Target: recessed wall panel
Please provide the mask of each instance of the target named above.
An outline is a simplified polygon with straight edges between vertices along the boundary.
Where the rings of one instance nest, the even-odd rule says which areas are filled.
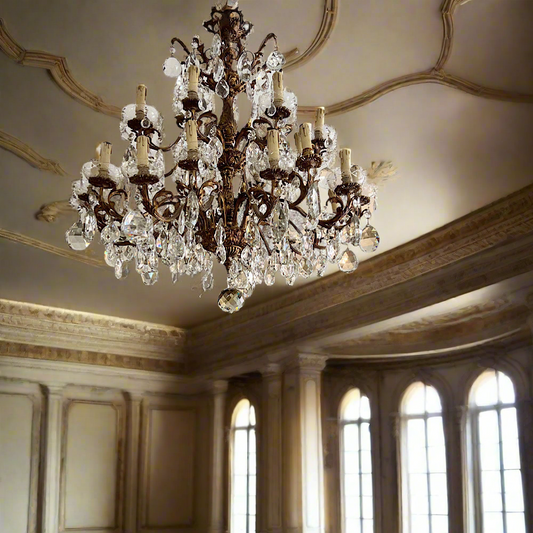
[[[66,441],[63,494],[65,510],[65,529],[113,529],[116,525],[117,485],[117,467],[119,456],[117,442],[118,420],[117,411],[112,405],[78,402],[73,402],[69,405],[66,420]]]
[[[33,404],[30,398],[22,395],[0,394],[0,531],[12,533],[27,533],[30,498],[31,456],[32,450],[32,430]]]

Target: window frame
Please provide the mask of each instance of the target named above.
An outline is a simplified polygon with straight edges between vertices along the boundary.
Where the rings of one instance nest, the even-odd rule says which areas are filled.
[[[372,487],[372,530],[376,531],[374,472],[373,440],[372,429],[372,405],[370,397],[364,390],[359,387],[355,386],[347,390],[343,395],[339,404],[338,415],[339,439],[340,490],[341,502],[340,500],[341,514],[341,532],[346,533],[346,502],[345,487],[346,483],[345,460],[345,444],[344,431],[347,426],[355,424],[358,428],[358,458],[359,470],[358,474],[359,488],[359,503],[361,530],[363,526],[363,508],[362,479],[363,473],[361,469],[361,424],[365,423],[369,424],[371,470],[370,472]],[[368,401],[370,410],[370,415],[367,419],[359,416],[357,420],[346,420],[344,417],[344,412],[349,402],[347,400],[350,394],[356,390],[359,390],[360,402],[362,397],[366,397]]]
[[[233,513],[234,499],[233,495],[234,487],[234,464],[235,436],[237,431],[246,431],[247,452],[246,477],[246,533],[257,533],[257,459],[258,455],[257,436],[257,410],[251,400],[246,397],[241,397],[236,402],[232,409],[231,420],[229,435],[229,445],[228,449],[229,453],[229,508],[228,533],[233,533],[234,511]],[[248,402],[250,411],[253,408],[255,420],[255,424],[251,424],[249,417],[247,426],[236,426],[236,419],[240,408],[239,407],[243,401]],[[252,430],[255,435],[255,453],[256,459],[255,470],[256,474],[250,474],[250,437]],[[256,501],[255,510],[255,515],[250,514],[250,475],[254,475],[256,482],[256,492],[254,496]],[[255,525],[254,532],[250,532],[250,518],[252,515],[255,519]]]
[[[448,469],[448,453],[442,396],[437,387],[432,384],[421,381],[415,381],[408,385],[401,398],[399,414],[399,434],[400,448],[399,475],[401,482],[401,493],[400,520],[402,533],[412,533],[412,519],[410,489],[408,434],[408,421],[413,420],[424,420],[424,442],[428,507],[429,527],[429,533],[432,533],[432,516],[443,516],[441,515],[432,515],[431,492],[429,462],[429,448],[428,419],[440,417],[444,439],[444,448],[446,489],[448,529],[450,531],[450,513]],[[406,403],[415,386],[424,386],[424,413],[410,414],[406,413]],[[438,396],[441,406],[440,412],[428,413],[426,407],[426,396],[428,387],[434,389]]]
[[[512,533],[508,528],[507,523],[506,496],[504,476],[505,476],[501,411],[504,409],[515,408],[518,436],[520,471],[522,486],[522,495],[524,506],[523,512],[526,532],[528,525],[528,519],[523,462],[521,446],[519,417],[518,413],[517,388],[513,379],[508,373],[498,369],[489,368],[481,372],[471,384],[468,395],[467,426],[465,433],[468,445],[468,465],[471,469],[471,473],[468,477],[469,485],[469,493],[468,502],[472,510],[469,514],[469,529],[474,533],[483,533],[482,471],[480,453],[479,417],[480,413],[493,411],[497,413],[498,429],[498,443],[500,467],[500,483],[502,499],[503,533]],[[490,372],[494,372],[497,382],[498,397],[496,402],[490,405],[478,406],[475,401],[475,390],[480,379]],[[499,387],[499,377],[500,373],[509,379],[513,385],[515,397],[513,403],[505,403],[500,400]]]

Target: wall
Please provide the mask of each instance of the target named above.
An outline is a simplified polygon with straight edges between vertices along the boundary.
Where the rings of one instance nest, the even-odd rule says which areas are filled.
[[[159,379],[149,373],[127,373],[120,376],[108,372],[100,375],[93,369],[57,365],[52,369],[8,367],[4,359],[0,372],[0,533],[110,532],[181,533],[206,531],[208,526],[207,514],[210,458],[211,406],[209,395],[179,393],[180,388],[167,377]]]

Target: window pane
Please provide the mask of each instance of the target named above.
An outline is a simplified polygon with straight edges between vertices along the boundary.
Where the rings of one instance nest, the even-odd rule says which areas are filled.
[[[246,475],[247,471],[247,457],[248,453],[247,434],[247,430],[238,430],[234,432],[234,461],[233,465],[234,473],[240,475]]]
[[[372,496],[372,475],[370,474],[363,474],[361,477],[362,490],[362,494],[366,496]]]
[[[363,520],[363,526],[362,533],[374,533],[374,531],[373,520]]]
[[[495,405],[498,401],[498,388],[496,374],[494,371],[486,371],[477,379],[473,387],[474,401],[477,406],[484,406]]]
[[[371,449],[370,425],[369,423],[368,423],[361,423],[361,449],[364,450],[370,451]]]
[[[246,525],[247,519],[246,515],[235,515],[233,516],[232,527],[232,533],[246,533]]]
[[[427,386],[425,387],[426,393],[426,412],[431,413],[440,413],[442,409],[441,404],[440,398],[436,390],[433,387]]]
[[[344,428],[344,436],[343,434],[344,442],[344,447],[345,451],[351,451],[355,452],[359,450],[359,429],[358,425],[354,424],[347,424]]]
[[[518,470],[513,470],[511,471],[505,471],[504,474],[505,498],[506,502],[506,510],[510,512],[524,512],[524,507],[521,472]]]
[[[345,474],[359,474],[359,452],[346,452],[344,455],[344,468]]]
[[[342,415],[342,419],[349,421],[355,421],[359,419],[360,415],[360,403],[361,397],[359,389],[353,389],[346,394],[344,401],[344,407]]]
[[[429,471],[434,472],[446,472],[446,468],[445,447],[428,447],[429,467]]]
[[[361,521],[358,519],[347,519],[345,523],[345,533],[362,533],[361,528]]]
[[[483,471],[492,470],[500,470],[500,449],[499,444],[480,444],[480,450],[481,468]]]
[[[253,406],[250,406],[249,413],[249,425],[251,426],[255,426],[256,422],[255,409]]]
[[[525,520],[525,515],[522,513],[508,513],[506,517],[507,521],[507,531],[510,533],[526,533]]]
[[[359,474],[345,474],[345,496],[350,499],[354,497],[359,500],[360,489],[359,486]]]
[[[504,403],[513,404],[515,401],[515,393],[513,384],[510,378],[501,372],[498,372],[499,392],[499,397],[501,402]]]
[[[362,451],[361,452],[361,472],[364,473],[371,473],[372,471],[371,458],[371,452],[369,451],[364,450]]]
[[[503,515],[500,513],[491,512],[483,513],[483,533],[504,533],[503,524]]]
[[[373,517],[373,501],[371,496],[363,496],[362,498],[362,502],[363,518],[366,519],[372,519]]]
[[[413,447],[409,447],[408,454],[408,471],[411,473],[423,473],[427,472],[427,465],[426,452],[425,448],[412,446]]]
[[[423,414],[425,411],[425,385],[421,383],[417,383],[412,385],[406,394],[404,401],[404,412],[407,414]]]
[[[447,516],[448,508],[447,495],[439,495],[435,496],[431,495],[431,512],[432,516],[439,515]]]
[[[409,447],[425,447],[426,443],[425,432],[425,423],[423,419],[413,419],[407,421],[407,438]]]
[[[249,420],[250,402],[247,400],[241,400],[237,405],[235,409],[235,418],[234,427],[247,427],[249,424]]]
[[[427,422],[428,438],[428,446],[440,446],[444,447],[445,443],[443,427],[442,417],[438,416],[428,418]]]
[[[371,416],[370,405],[369,400],[366,396],[362,396],[361,398],[360,409],[360,416],[362,419],[369,420]]]
[[[448,517],[446,516],[433,516],[432,519],[432,533],[448,533]]]
[[[504,436],[504,440],[511,439],[518,439],[517,416],[516,412],[516,408],[505,408],[501,410],[502,433]]]
[[[490,493],[492,492],[482,492],[482,508],[485,510],[495,512],[497,511],[500,512],[503,510],[503,506],[502,495],[498,492]]]
[[[499,471],[486,471],[481,474],[482,487],[482,491],[488,493],[501,493],[501,475]]]
[[[431,473],[430,476],[430,486],[431,494],[441,496],[447,496],[447,489],[446,474],[439,473],[435,474]]]
[[[250,516],[249,519],[249,533],[255,533],[256,527],[256,517],[254,516]]]
[[[413,514],[426,514],[429,512],[428,505],[428,482],[426,474],[413,474],[409,476],[409,495]]]
[[[411,518],[411,526],[410,530],[414,533],[429,533],[429,517],[425,515],[413,515]]]
[[[492,443],[499,443],[498,415],[495,410],[488,411],[479,413],[479,439],[481,444],[484,445]]]

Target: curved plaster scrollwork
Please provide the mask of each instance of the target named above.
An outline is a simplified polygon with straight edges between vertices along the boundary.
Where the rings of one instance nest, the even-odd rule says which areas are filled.
[[[13,242],[26,245],[61,257],[77,261],[91,266],[102,267],[106,266],[103,260],[84,255],[77,252],[73,252],[49,244],[30,237],[0,228],[0,238]]]
[[[441,9],[441,13],[443,25],[443,37],[440,55],[434,67],[428,70],[409,74],[389,80],[370,89],[360,94],[327,107],[326,111],[328,115],[337,115],[349,112],[370,103],[387,94],[401,88],[424,83],[434,83],[444,85],[477,96],[489,99],[520,103],[533,103],[533,94],[527,94],[511,91],[505,91],[482,86],[446,72],[444,68],[451,55],[453,45],[454,29],[454,15],[457,7],[465,4],[468,0],[444,0]],[[314,113],[316,106],[299,106],[299,113],[306,115]]]
[[[43,205],[35,215],[37,219],[43,222],[52,223],[56,221],[58,217],[76,213],[70,205],[68,200],[60,200],[58,201],[54,201]]]
[[[48,70],[52,78],[63,91],[75,99],[97,111],[115,117],[120,118],[121,108],[105,103],[102,98],[88,90],[75,80],[69,67],[66,58],[42,51],[27,50],[17,44],[8,32],[4,21],[0,18],[0,48],[7,56],[21,65],[42,68]]]
[[[117,118],[121,117],[121,108],[104,102],[102,98],[91,92],[76,81],[68,65],[66,58],[48,52],[33,50],[27,50],[18,44],[8,32],[4,20],[0,18],[0,49],[11,59],[22,65],[47,69],[55,82],[63,91],[78,101],[94,110]],[[309,47],[301,54],[297,48],[286,53],[287,60],[286,69],[294,69],[304,64],[313,58],[323,49],[332,33],[336,23],[339,0],[324,0],[324,8],[322,21],[317,34]]]
[[[0,130],[0,147],[5,149],[28,163],[32,166],[40,170],[54,173],[60,176],[67,177],[67,173],[58,162],[45,158],[24,142],[13,136],[5,132]]]

